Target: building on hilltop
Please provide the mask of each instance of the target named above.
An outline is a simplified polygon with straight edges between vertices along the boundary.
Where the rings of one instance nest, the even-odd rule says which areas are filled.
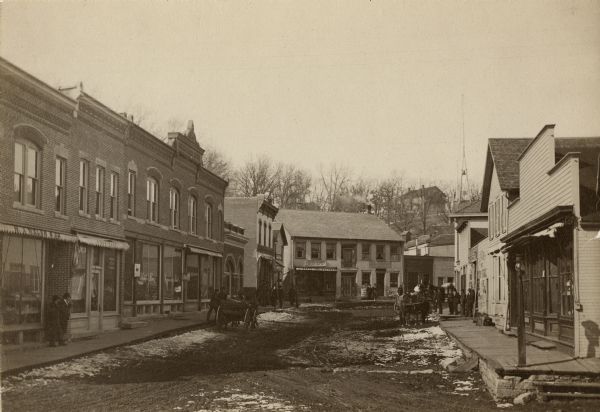
[[[404,282],[403,257],[404,238],[375,216],[367,214],[297,210],[279,210],[278,219],[282,224],[287,244],[283,248],[283,257],[284,273],[291,278],[285,281],[295,284],[300,300],[315,300],[358,299],[365,294],[367,286],[375,286],[377,296],[390,296],[397,292],[398,285]]]

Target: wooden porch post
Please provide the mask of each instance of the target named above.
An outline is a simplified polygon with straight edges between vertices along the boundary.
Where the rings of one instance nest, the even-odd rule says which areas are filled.
[[[517,255],[516,258],[515,269],[518,280],[518,291],[517,295],[518,305],[518,361],[517,366],[522,367],[526,365],[526,343],[525,320],[524,307],[523,284],[523,273],[521,259],[522,261],[521,255]]]

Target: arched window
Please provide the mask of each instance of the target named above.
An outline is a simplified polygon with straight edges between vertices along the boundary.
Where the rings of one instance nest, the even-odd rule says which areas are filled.
[[[214,238],[213,237],[213,213],[212,206],[210,203],[206,203],[205,219],[206,223],[206,237],[210,239]]]
[[[258,239],[257,239],[259,244],[261,244],[262,240],[262,222],[259,218],[258,225]]]
[[[179,192],[176,188],[172,187],[170,190],[170,223],[172,228],[180,228],[180,196]]]
[[[45,139],[41,134],[34,129],[29,127],[18,127],[15,131],[14,156],[14,200],[22,204],[40,208],[40,190],[41,152]]]
[[[149,221],[156,222],[158,221],[158,191],[159,189],[157,181],[151,177],[147,177],[147,218]]]
[[[189,199],[188,204],[189,229],[190,233],[195,234],[197,233],[197,199],[194,195],[190,195]]]

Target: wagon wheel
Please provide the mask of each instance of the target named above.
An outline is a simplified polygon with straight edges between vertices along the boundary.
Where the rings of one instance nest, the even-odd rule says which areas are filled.
[[[258,327],[257,314],[257,309],[255,308],[251,309],[250,310],[251,316],[251,320],[250,325],[252,329],[254,329]]]
[[[225,328],[227,324],[227,320],[226,315],[221,312],[221,307],[220,305],[217,309],[215,322],[218,328]]]
[[[247,330],[250,327],[251,323],[251,312],[250,308],[247,308],[244,313],[244,319],[243,317],[244,326]]]

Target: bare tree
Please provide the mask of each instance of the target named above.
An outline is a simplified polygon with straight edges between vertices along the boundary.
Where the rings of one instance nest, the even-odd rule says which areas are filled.
[[[330,211],[338,211],[342,209],[342,205],[339,201],[341,196],[348,193],[351,180],[351,174],[347,167],[333,163],[327,168],[325,168],[321,165],[319,169],[320,175],[320,183],[322,186],[324,197],[322,207],[323,210]]]
[[[232,175],[232,168],[230,162],[226,158],[223,153],[217,150],[216,148],[210,146],[205,148],[205,152],[203,156],[203,166],[210,171],[226,180],[230,179]]]
[[[264,155],[257,158],[256,160],[252,159],[248,160],[243,166],[236,170],[233,176],[234,190],[235,194],[239,196],[249,197],[264,194],[272,195],[277,187],[277,177],[280,172],[280,165],[274,165],[270,158]]]
[[[290,209],[300,208],[306,201],[311,189],[312,179],[309,173],[290,164],[280,164],[278,167],[279,172],[275,177],[276,182],[273,195],[275,203],[280,207]]]

